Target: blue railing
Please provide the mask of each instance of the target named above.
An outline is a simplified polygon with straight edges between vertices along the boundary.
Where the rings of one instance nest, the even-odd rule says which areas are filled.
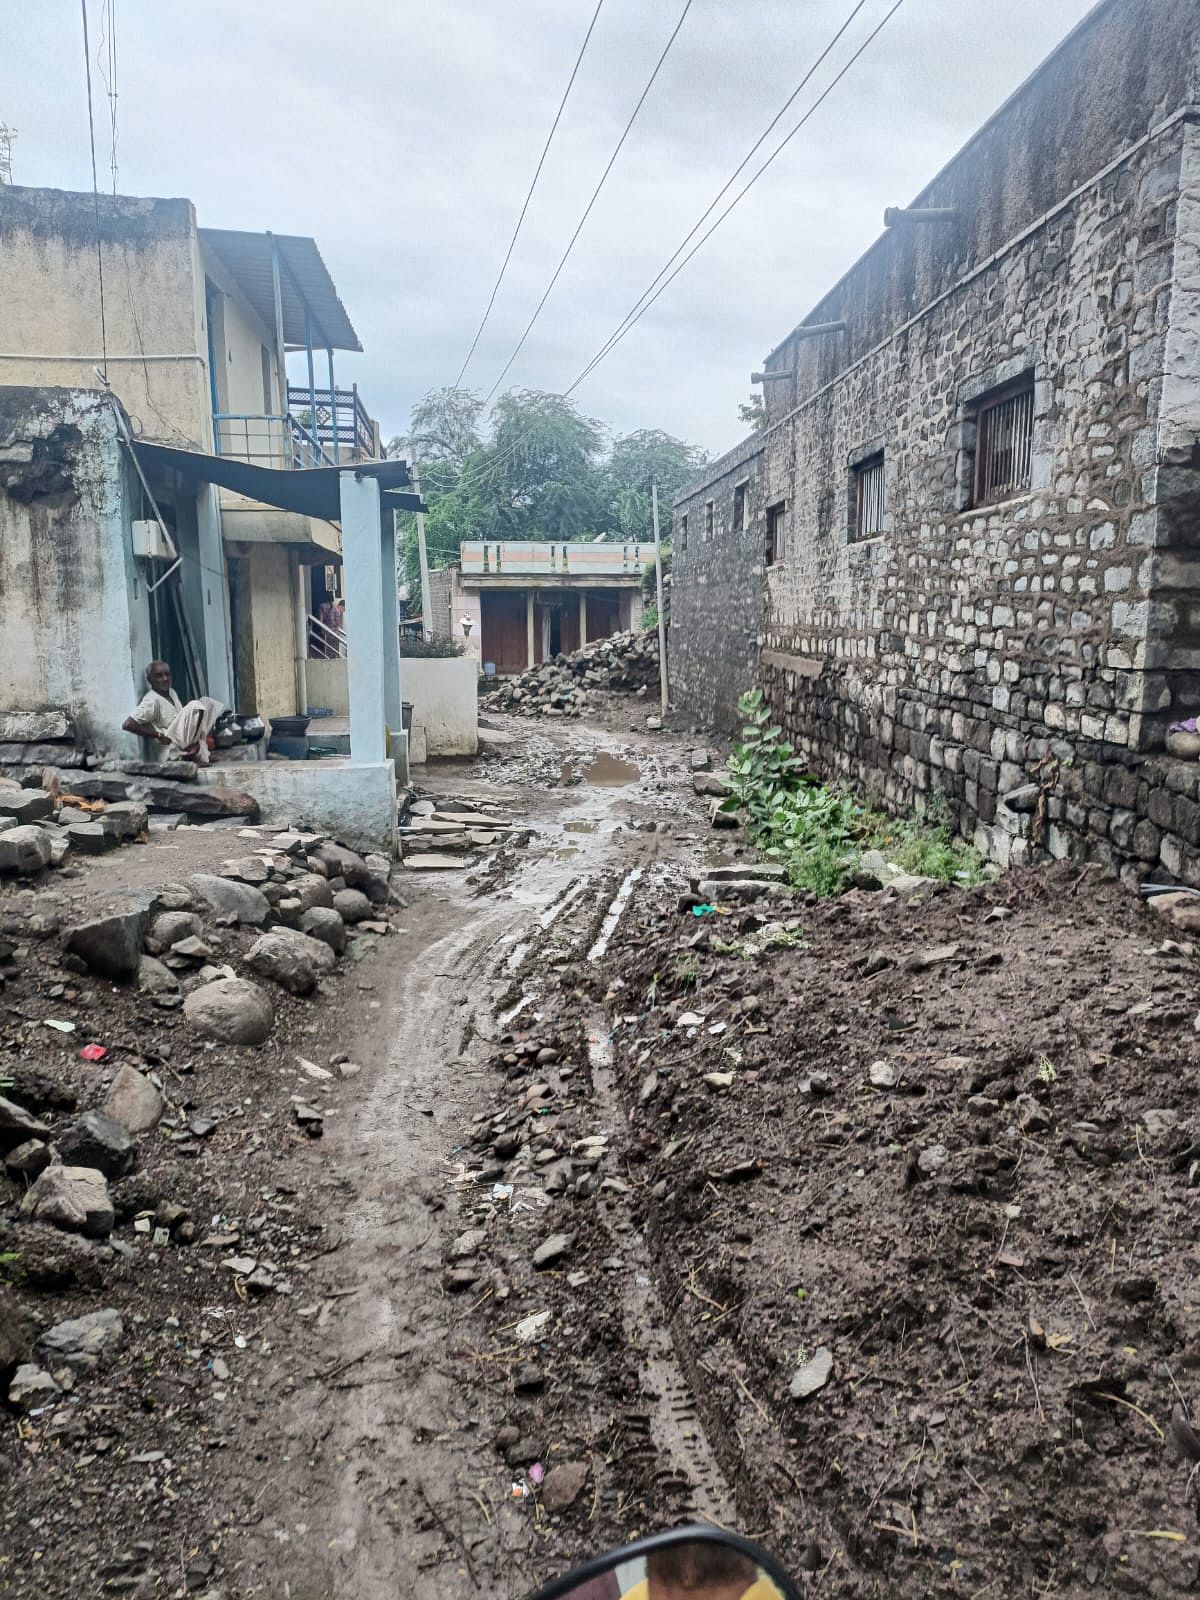
[[[334,465],[334,460],[306,425],[290,413],[284,415],[229,413],[213,413],[215,454],[273,467],[298,468]]]

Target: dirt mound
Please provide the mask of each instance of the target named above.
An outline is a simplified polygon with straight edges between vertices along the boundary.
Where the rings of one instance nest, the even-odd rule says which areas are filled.
[[[695,918],[662,891],[627,919],[609,955],[619,1079],[631,1117],[630,1177],[649,1198],[648,1238],[675,1314],[674,1331],[744,1517],[761,1517],[792,1565],[823,1574],[823,1594],[1189,1593],[1197,1581],[1196,1439],[1184,1417],[1200,1400],[1200,1343],[1193,1328],[1200,1130],[1193,1089],[1198,1058],[1195,946],[1117,887],[1066,867],[964,891],[941,889],[891,903],[859,892],[765,925],[757,912]]]
[[[659,681],[658,635],[653,631],[621,633],[596,641],[571,654],[557,656],[508,681],[484,699],[485,707],[495,710],[514,710],[525,715],[581,716],[588,707],[590,693],[607,690],[643,695]]]

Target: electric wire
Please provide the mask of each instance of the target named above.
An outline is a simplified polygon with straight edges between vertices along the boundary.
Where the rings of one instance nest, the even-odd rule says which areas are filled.
[[[459,388],[489,319],[509,264],[541,173],[605,0],[598,0],[539,158],[506,252],[481,321],[475,333],[454,384],[454,388]]]
[[[641,307],[677,261],[764,144],[865,7],[870,0],[857,0],[857,2],[756,141],[646,289],[634,304],[602,348],[604,354],[632,321]]]
[[[93,92],[87,9],[87,0],[81,0],[91,162],[93,189],[93,202],[98,276],[103,378],[108,384],[107,357],[107,339],[104,276],[96,152]]]
[[[745,185],[692,247],[640,309],[619,332],[611,336],[564,392],[569,397],[604,358],[618,345],[727,218],[819,108],[857,62],[903,5],[906,0],[894,0],[894,4],[809,108]]]
[[[612,170],[640,112],[670,52],[692,6],[694,0],[685,0],[679,17],[643,89],[591,196],[542,296],[518,342],[484,400],[485,407],[494,395],[523,348],[562,272]]]
[[[758,181],[867,50],[903,4],[905,0],[894,0],[894,4],[859,46],[813,103],[710,227],[678,263],[668,277],[655,289],[656,278],[646,293],[635,302],[636,314],[632,311],[591,359],[562,395],[569,398],[580,385],[621,341]],[[478,473],[470,474],[470,487],[477,489],[488,485],[518,452],[524,440],[518,436],[502,455],[484,464]],[[812,71],[819,66],[861,10],[865,0],[860,0],[804,81],[811,81]],[[731,179],[731,184],[797,97],[794,93]],[[711,205],[696,226],[701,225],[714,209]],[[714,202],[714,207],[728,188],[728,183]],[[468,466],[462,476],[471,473]],[[688,238],[693,238],[694,228]]]

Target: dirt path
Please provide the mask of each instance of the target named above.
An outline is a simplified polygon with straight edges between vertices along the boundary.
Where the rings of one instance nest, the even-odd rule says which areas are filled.
[[[480,891],[455,873],[426,880],[375,971],[374,998],[346,1023],[342,1047],[365,1067],[357,1104],[309,1158],[337,1244],[306,1288],[310,1318],[281,1320],[274,1335],[273,1403],[258,1425],[263,1479],[247,1490],[246,1533],[239,1558],[226,1548],[241,1593],[279,1593],[301,1600],[352,1593],[363,1600],[406,1592],[419,1596],[523,1592],[546,1555],[546,1526],[507,1493],[513,1473],[497,1460],[490,1421],[504,1401],[486,1360],[471,1358],[470,1305],[444,1289],[443,1261],[462,1225],[455,1175],[472,1117],[490,1104],[491,1084],[485,1057],[505,1030],[515,997],[535,995],[540,966],[594,940],[617,888],[630,869],[694,851],[704,833],[682,799],[687,784],[682,745],[632,740],[577,727],[523,742],[501,767],[501,788],[447,772],[429,787],[512,797],[512,812],[534,830],[511,875]],[[683,1477],[696,1425],[643,1269],[625,1313],[632,1327],[652,1329],[648,1387],[657,1428]],[[715,1514],[726,1507],[712,1470],[700,1471],[699,1508]],[[548,775],[583,780],[546,790]],[[612,1072],[600,1064],[609,1095]]]

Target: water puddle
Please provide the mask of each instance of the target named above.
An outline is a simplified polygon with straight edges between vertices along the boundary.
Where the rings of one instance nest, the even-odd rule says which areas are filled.
[[[563,823],[563,828],[565,832],[581,834],[596,834],[599,830],[599,822],[592,820],[580,820]]]
[[[640,781],[640,769],[634,764],[602,751],[596,754],[582,773],[583,780],[592,786],[607,787],[616,787]]]

